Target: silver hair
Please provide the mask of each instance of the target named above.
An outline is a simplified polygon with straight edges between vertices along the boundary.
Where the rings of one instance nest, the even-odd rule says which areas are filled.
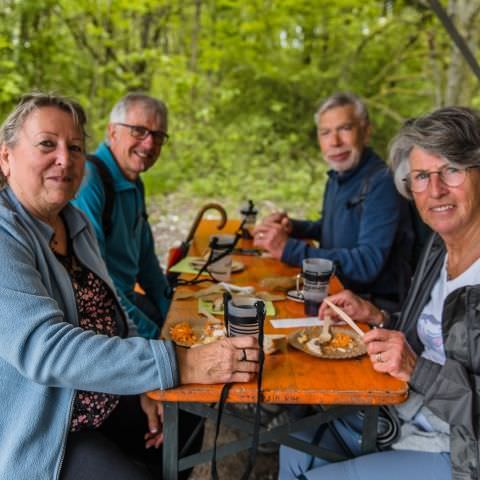
[[[75,101],[66,97],[50,93],[36,92],[32,92],[21,97],[19,102],[11,113],[7,117],[0,128],[0,143],[12,148],[18,143],[18,134],[30,114],[37,109],[49,107],[54,107],[71,115],[75,126],[81,130],[84,143],[87,136],[85,128],[87,122],[87,118],[83,107]],[[6,179],[0,170],[0,188],[6,185]]]
[[[433,155],[443,158],[449,163],[459,166],[480,166],[480,111],[465,107],[444,107],[424,116],[408,120],[389,145],[389,163],[393,171],[395,183],[399,192],[408,199],[413,199],[404,179],[410,170],[409,157],[413,148],[417,147]]]
[[[164,131],[168,133],[168,110],[164,102],[148,95],[140,93],[130,93],[119,100],[114,106],[111,111],[109,119],[110,123],[121,123],[125,122],[129,109],[134,105],[141,104],[143,108],[157,116],[160,120]]]
[[[84,110],[81,105],[72,99],[51,93],[36,92],[32,92],[21,97],[19,102],[11,113],[7,117],[0,128],[0,143],[5,144],[10,147],[15,146],[18,139],[18,134],[31,112],[37,109],[47,107],[54,107],[66,112],[72,116],[75,125],[81,129],[84,139],[86,138],[86,134],[85,127],[87,122],[87,118]]]
[[[327,111],[334,108],[352,105],[359,120],[364,127],[370,125],[368,110],[364,102],[359,97],[352,93],[348,92],[337,92],[322,101],[314,115],[314,120],[317,126],[321,116]]]

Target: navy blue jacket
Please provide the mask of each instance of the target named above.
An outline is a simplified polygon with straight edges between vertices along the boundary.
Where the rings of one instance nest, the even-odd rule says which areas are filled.
[[[396,236],[407,235],[411,231],[407,202],[397,193],[391,173],[381,158],[371,148],[366,148],[358,165],[350,171],[344,172],[329,171],[324,197],[322,217],[318,222],[292,220],[293,228],[292,236],[288,240],[282,255],[282,261],[299,267],[304,258],[324,258],[333,260],[336,264],[337,274],[345,286],[358,293],[365,293],[394,300],[398,298],[400,286],[398,281],[399,273],[399,262],[405,262],[403,257],[410,257],[413,238],[402,238],[400,252],[393,247]],[[310,245],[300,239],[313,239],[319,241],[320,247]],[[358,200],[362,192],[367,193],[363,201]],[[365,183],[368,177],[367,191],[365,192]],[[407,234],[401,232],[406,228]]]

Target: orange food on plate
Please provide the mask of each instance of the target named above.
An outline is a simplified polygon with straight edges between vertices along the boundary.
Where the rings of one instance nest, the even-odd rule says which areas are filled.
[[[346,334],[342,333],[335,333],[333,336],[332,340],[327,344],[325,345],[333,349],[341,348],[345,349],[349,349],[353,347],[354,343],[352,337]]]
[[[192,329],[191,325],[187,322],[182,322],[174,325],[170,327],[169,332],[171,337],[174,342],[181,344],[190,346],[196,343],[198,339]]]

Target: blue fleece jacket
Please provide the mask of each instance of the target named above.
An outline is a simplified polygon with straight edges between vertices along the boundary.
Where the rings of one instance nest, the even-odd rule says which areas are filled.
[[[103,142],[94,153],[107,167],[113,177],[115,196],[112,214],[111,231],[107,237],[103,230],[102,219],[105,203],[105,193],[100,175],[97,169],[91,162],[87,162],[85,179],[73,203],[86,213],[92,223],[104,258],[124,308],[137,326],[139,334],[146,338],[159,338],[159,326],[142,312],[136,305],[134,287],[137,282],[141,285],[150,301],[159,309],[165,320],[170,302],[167,296],[169,287],[154,250],[154,241],[150,225],[143,215],[144,197],[140,178],[134,183],[125,178],[107,145]]]
[[[129,395],[160,388],[165,389],[178,385],[178,375],[174,348],[170,342],[133,337],[129,338],[109,337],[79,328],[75,297],[70,277],[48,246],[54,232],[51,227],[32,216],[24,209],[10,189],[0,191],[0,257],[3,261],[0,282],[0,478],[20,480],[54,480],[59,478],[70,424],[75,389]],[[110,288],[114,288],[100,254],[94,232],[84,214],[68,204],[63,211],[74,252],[81,263],[105,281]],[[125,316],[117,303],[117,319],[126,336]]]
[[[392,248],[401,217],[402,209],[406,210],[406,204],[395,188],[392,176],[382,160],[370,148],[366,148],[358,165],[350,171],[344,172],[329,171],[324,197],[322,217],[318,222],[293,220],[293,238],[289,238],[282,255],[282,261],[299,267],[304,258],[326,258],[334,261],[340,278],[345,286],[359,293],[369,293],[379,296],[397,296],[398,286],[395,256],[397,252],[392,252]],[[357,202],[365,183],[368,176],[368,191],[363,202]],[[300,239],[313,239],[319,242],[319,247],[311,245]]]

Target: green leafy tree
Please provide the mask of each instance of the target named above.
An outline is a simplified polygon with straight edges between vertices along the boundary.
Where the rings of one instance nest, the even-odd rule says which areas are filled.
[[[169,106],[172,141],[166,146],[159,162],[145,175],[149,193],[161,193],[182,190],[185,194],[220,197],[270,199],[285,204],[306,204],[312,213],[319,209],[326,169],[318,149],[313,115],[320,100],[337,90],[350,90],[362,96],[369,106],[374,126],[372,145],[383,155],[389,140],[404,120],[447,103],[479,104],[478,82],[474,79],[425,0],[376,0],[364,3],[357,0],[286,0],[279,2],[260,0],[134,0],[0,0],[0,72],[3,78],[0,93],[0,113],[4,116],[22,93],[35,89],[52,90],[77,97],[85,106],[90,118],[90,147],[94,147],[103,136],[113,102],[127,92],[142,90],[164,99]],[[444,5],[476,54],[478,48],[478,20],[480,0],[444,0]]]

